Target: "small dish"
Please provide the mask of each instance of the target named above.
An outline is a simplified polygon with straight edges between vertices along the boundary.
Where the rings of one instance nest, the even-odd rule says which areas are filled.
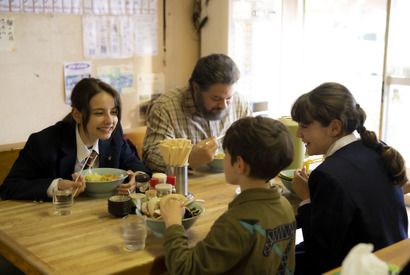
[[[123,217],[128,215],[131,211],[131,199],[129,196],[119,195],[113,195],[115,196],[111,196],[108,200],[108,212],[113,215],[117,217]]]

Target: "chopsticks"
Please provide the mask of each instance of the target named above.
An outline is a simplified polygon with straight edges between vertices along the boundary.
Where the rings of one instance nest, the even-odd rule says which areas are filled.
[[[75,182],[77,182],[81,174],[81,173],[84,169],[93,151],[92,149],[89,154],[84,162],[84,163],[81,169],[78,173],[77,178],[76,176]],[[93,165],[98,156],[98,155],[97,153],[93,160],[91,164],[88,169],[88,170],[87,174],[88,173]],[[79,188],[77,187],[73,195],[74,198]]]
[[[190,153],[193,146],[190,140],[182,138],[176,138],[178,139],[162,140],[158,146],[165,163],[165,165],[169,166],[176,167],[186,166],[187,164]]]
[[[215,141],[216,141],[224,137],[225,135],[224,134],[220,136],[215,139]],[[208,141],[204,144],[206,145],[211,141]]]

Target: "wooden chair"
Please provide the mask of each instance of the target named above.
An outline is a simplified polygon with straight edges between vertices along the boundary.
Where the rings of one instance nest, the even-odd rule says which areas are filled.
[[[2,145],[0,147],[0,185],[2,184],[6,176],[7,176],[11,169],[21,150],[24,146],[24,142],[20,143],[18,143]]]
[[[142,151],[143,141],[145,137],[147,127],[145,126],[141,126],[139,127],[127,129],[124,129],[124,135],[125,135],[130,138],[135,145],[136,145],[138,154],[141,159],[142,159]]]

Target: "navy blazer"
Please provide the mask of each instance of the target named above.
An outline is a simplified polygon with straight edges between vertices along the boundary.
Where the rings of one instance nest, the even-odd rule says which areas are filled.
[[[301,206],[298,210],[299,217],[304,237],[304,243],[311,270],[308,274],[319,274],[341,265],[343,260],[350,250],[358,243],[372,243],[376,251],[408,237],[407,232],[408,222],[402,189],[394,186],[393,180],[387,173],[378,153],[374,150],[366,146],[360,141],[356,141],[343,147],[330,156],[311,173],[308,182],[312,203]]]
[[[30,136],[25,146],[20,153],[10,172],[0,187],[0,195],[3,200],[12,199],[41,200],[52,200],[47,195],[47,189],[55,178],[72,179],[77,156],[77,151],[75,129],[75,125],[63,122],[58,123]],[[123,139],[123,135],[122,128],[120,127],[109,140],[99,140],[99,167],[104,167],[119,168],[124,170],[141,171],[152,174],[130,149],[128,145]]]

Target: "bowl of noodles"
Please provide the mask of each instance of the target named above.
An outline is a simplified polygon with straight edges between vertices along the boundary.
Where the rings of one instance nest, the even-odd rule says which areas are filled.
[[[176,199],[182,202],[187,202],[188,200],[184,195],[180,194],[171,194],[165,196],[161,198],[153,197],[154,198],[145,199],[141,206],[141,210],[137,208],[135,214],[146,217],[146,223],[147,227],[151,229],[155,237],[163,238],[163,233],[166,228],[165,223],[161,215],[160,208],[160,204],[165,203],[161,200]],[[194,202],[188,204],[185,208],[185,213],[181,222],[185,230],[187,230],[191,228],[199,217],[204,213],[205,209],[201,204]]]
[[[125,170],[114,168],[92,168],[94,169],[84,170],[81,174],[85,177],[86,186],[85,193],[92,197],[108,197],[116,194],[117,188],[128,176]]]
[[[206,164],[213,170],[219,172],[223,172],[223,160],[225,156],[225,154],[223,150],[221,149],[217,149],[216,153],[213,160]]]

